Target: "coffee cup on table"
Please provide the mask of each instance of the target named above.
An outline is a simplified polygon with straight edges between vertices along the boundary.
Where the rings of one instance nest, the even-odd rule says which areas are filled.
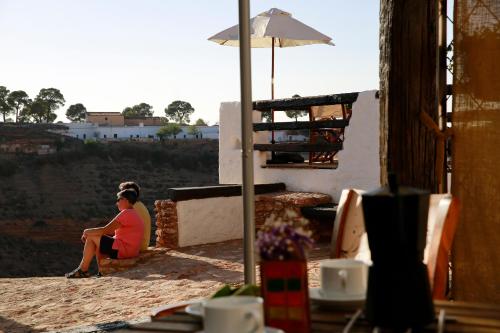
[[[204,311],[204,333],[232,333],[236,332],[249,333],[264,333],[263,299],[259,297],[249,296],[230,296],[207,300],[203,305]]]
[[[366,293],[368,272],[368,266],[362,261],[351,259],[331,259],[321,261],[320,265],[321,283],[321,291],[324,295],[332,297],[345,296],[345,297],[362,295]]]

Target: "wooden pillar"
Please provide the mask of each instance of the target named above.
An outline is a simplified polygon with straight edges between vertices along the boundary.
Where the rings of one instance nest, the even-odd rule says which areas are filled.
[[[382,184],[387,184],[387,172],[396,172],[400,184],[421,188],[436,192],[438,183],[435,175],[436,143],[434,135],[420,120],[420,111],[426,112],[438,124],[438,107],[436,68],[437,64],[437,25],[438,21],[437,2],[417,0],[381,0],[380,19],[380,82],[381,178]]]

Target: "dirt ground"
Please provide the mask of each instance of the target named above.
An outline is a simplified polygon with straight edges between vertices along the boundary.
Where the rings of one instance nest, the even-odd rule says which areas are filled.
[[[221,243],[196,246],[175,250],[156,249],[154,255],[147,261],[127,271],[100,278],[78,279],[68,279],[61,277],[0,279],[0,332],[41,332],[53,330],[59,331],[68,328],[124,320],[131,320],[148,317],[154,307],[210,296],[225,283],[237,284],[243,282],[243,251],[241,240]],[[309,259],[309,286],[318,286],[319,260],[328,257],[328,244],[319,244],[312,252]]]

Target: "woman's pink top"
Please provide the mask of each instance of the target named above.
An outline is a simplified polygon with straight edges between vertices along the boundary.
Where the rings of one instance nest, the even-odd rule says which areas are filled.
[[[144,224],[142,220],[134,209],[124,209],[114,219],[120,224],[119,228],[115,230],[114,240],[112,248],[118,251],[118,258],[130,258],[138,256],[141,246],[144,230]]]

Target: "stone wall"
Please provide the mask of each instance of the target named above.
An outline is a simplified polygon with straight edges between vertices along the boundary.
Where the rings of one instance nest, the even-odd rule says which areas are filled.
[[[229,197],[222,197],[181,201],[177,203],[171,200],[156,200],[155,205],[157,230],[156,247],[174,248],[192,245],[211,243],[222,240],[214,240],[214,233],[222,233],[219,237],[231,239],[239,239],[243,238],[242,227],[242,196],[233,196]],[[331,195],[319,193],[282,191],[273,193],[255,195],[255,221],[257,230],[270,215],[283,216],[286,209],[294,211],[298,217],[303,217],[300,210],[301,207],[311,207],[332,202]],[[193,212],[191,215],[179,214],[180,206]],[[316,221],[310,221],[313,231],[317,226]],[[235,226],[239,228],[240,232],[234,233]],[[213,205],[213,200],[217,200],[217,205]],[[189,244],[185,243],[187,239],[191,240]],[[224,216],[229,217],[224,220]]]
[[[156,247],[174,248],[178,247],[178,224],[177,207],[177,203],[171,200],[155,200],[156,224],[157,227],[156,232]]]
[[[256,196],[255,205],[255,220],[256,228],[260,228],[267,218],[273,214],[276,216],[282,216],[285,209],[290,209],[296,212],[298,216],[302,216],[300,209],[302,207],[311,207],[332,202],[332,199],[330,195],[320,193],[300,192],[290,192],[280,192],[260,195]]]

